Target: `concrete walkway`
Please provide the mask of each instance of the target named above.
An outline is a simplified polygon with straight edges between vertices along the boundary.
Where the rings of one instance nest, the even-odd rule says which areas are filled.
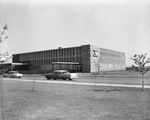
[[[86,83],[80,82],[66,81],[54,81],[48,80],[50,81],[46,80],[36,80],[36,81],[32,79],[28,80],[24,79],[14,79],[16,78],[12,79],[8,78],[2,78],[4,79],[0,79],[3,80],[17,81],[28,82],[34,82],[35,81],[37,83],[46,83],[61,84],[76,85],[84,85],[95,86],[93,85],[98,86],[103,86],[118,87],[124,87],[137,88],[141,88],[141,85],[135,85],[121,84],[110,84],[96,83]],[[150,85],[144,85],[144,88],[148,88],[149,90],[150,86]]]

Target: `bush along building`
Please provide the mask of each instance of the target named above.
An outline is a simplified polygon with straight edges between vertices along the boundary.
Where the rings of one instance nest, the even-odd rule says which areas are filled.
[[[97,46],[92,45],[88,44],[90,45],[83,45],[74,47],[64,48],[60,47],[57,49],[48,50],[32,52],[16,54],[13,54],[13,59],[12,57],[13,63],[21,63],[25,64],[21,66],[17,66],[13,69],[18,70],[23,72],[32,73],[40,73],[51,72],[54,70],[63,69],[67,70],[71,72],[78,72],[89,73],[96,72],[100,71],[125,70],[126,67],[125,62],[125,53],[120,52],[102,48]]]

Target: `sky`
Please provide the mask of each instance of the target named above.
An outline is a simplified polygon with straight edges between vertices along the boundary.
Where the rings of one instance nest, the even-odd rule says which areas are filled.
[[[0,27],[2,27],[6,24],[8,25],[8,29],[7,34],[9,38],[7,39],[6,43],[9,50],[11,54],[15,54],[20,53],[38,51],[43,50],[56,49],[59,47],[70,47],[83,45],[90,44],[117,51],[124,52],[126,55],[126,66],[130,66],[135,63],[130,58],[134,56],[134,54],[142,54],[147,53],[150,58],[150,0],[0,0]]]

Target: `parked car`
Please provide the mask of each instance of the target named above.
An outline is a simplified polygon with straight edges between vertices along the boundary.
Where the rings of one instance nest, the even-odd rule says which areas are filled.
[[[57,79],[68,80],[66,79],[71,80],[75,78],[78,78],[78,73],[71,73],[66,70],[56,70],[54,71],[52,72],[54,73],[46,73],[45,76],[48,80],[52,79],[56,80]]]
[[[16,78],[20,78],[24,75],[22,74],[17,71],[8,71],[8,72],[3,74],[3,77],[7,78],[5,77]]]
[[[4,70],[0,70],[0,74],[3,74],[5,71]]]

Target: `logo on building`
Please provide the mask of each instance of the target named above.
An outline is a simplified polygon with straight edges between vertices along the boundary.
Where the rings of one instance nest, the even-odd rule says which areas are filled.
[[[93,51],[93,57],[98,57],[98,51],[94,50]]]

